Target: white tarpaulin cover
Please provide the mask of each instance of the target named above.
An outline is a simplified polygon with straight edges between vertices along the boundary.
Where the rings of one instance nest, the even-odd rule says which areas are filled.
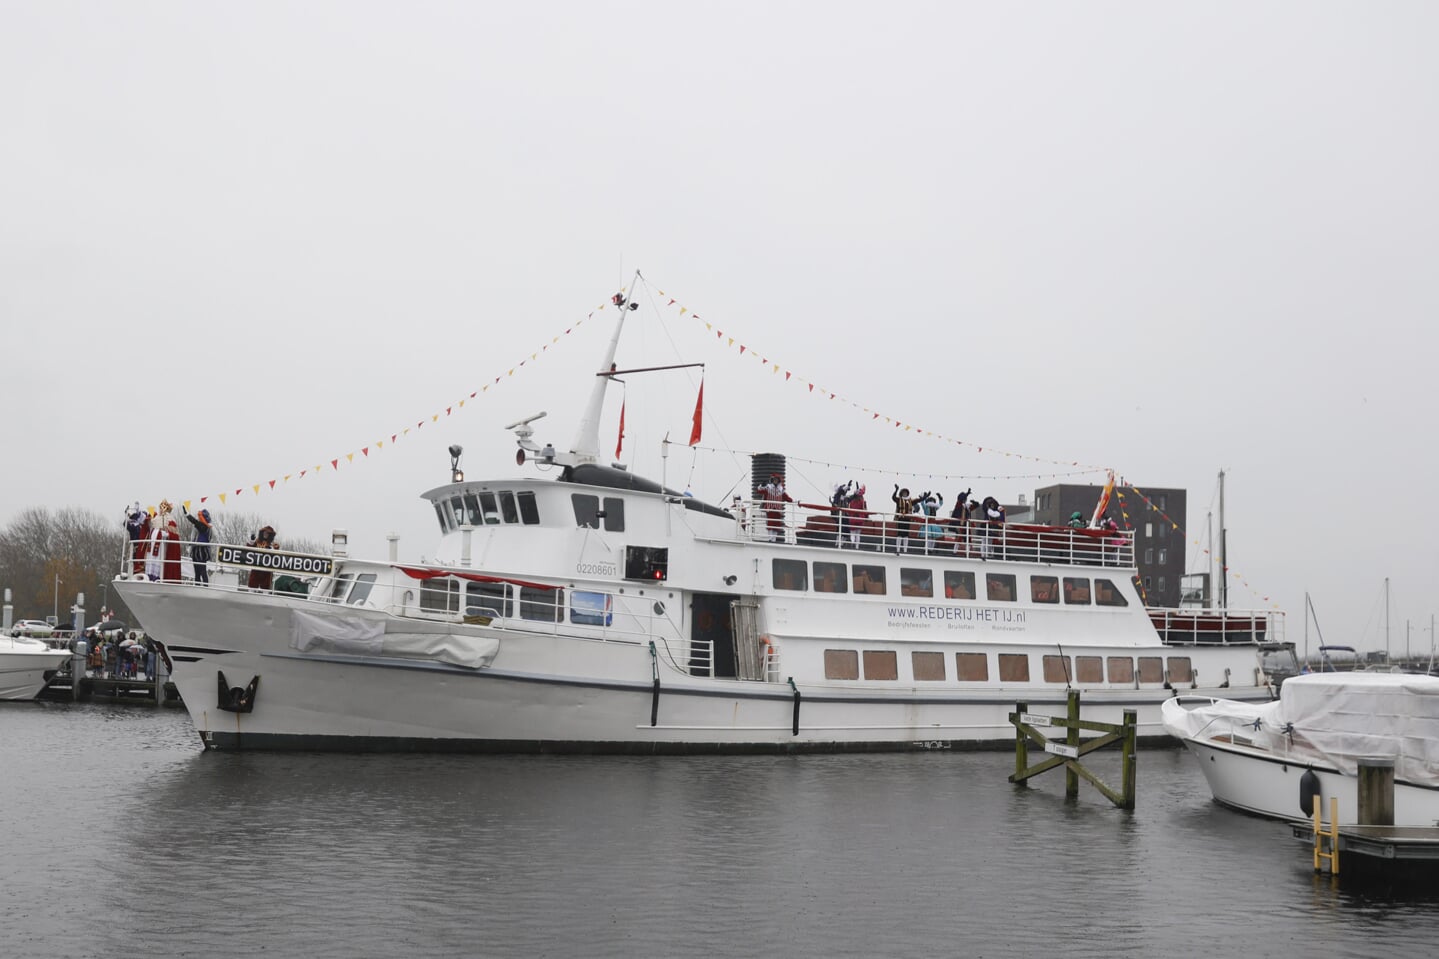
[[[498,650],[500,641],[492,637],[467,637],[439,629],[434,632],[406,631],[387,632],[387,621],[359,617],[321,616],[292,609],[291,647],[302,652],[325,651],[350,655],[391,656],[415,659],[429,659],[474,669],[490,665]]]
[[[1235,734],[1252,739],[1256,746],[1326,761],[1348,775],[1356,774],[1359,759],[1386,758],[1394,760],[1396,778],[1420,785],[1439,785],[1439,677],[1393,673],[1327,672],[1291,677],[1282,684],[1280,701],[1257,705],[1226,701],[1187,710],[1173,701],[1166,702],[1162,712],[1167,731],[1183,739]]]

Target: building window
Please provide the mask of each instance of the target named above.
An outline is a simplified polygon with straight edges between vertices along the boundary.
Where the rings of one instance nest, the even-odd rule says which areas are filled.
[[[868,680],[897,680],[897,656],[894,650],[865,650],[863,654],[864,672],[864,678]]]
[[[1144,552],[1144,557],[1143,561],[1145,565],[1153,565],[1153,560],[1154,552],[1152,548],[1146,548]]]
[[[1161,494],[1158,498],[1159,509],[1163,511],[1167,510],[1167,495]]]
[[[1158,552],[1158,565],[1164,565],[1167,563],[1167,549],[1161,548]]]
[[[1158,526],[1157,534],[1159,538],[1166,538],[1169,524],[1161,522]]]
[[[1144,577],[1142,583],[1143,581],[1143,587],[1146,592],[1150,590],[1152,581],[1150,577]]]
[[[957,677],[958,681],[975,682],[987,682],[989,678],[986,653],[967,653],[961,652],[956,654],[956,663]]]
[[[1160,595],[1164,594],[1166,587],[1166,582],[1165,577],[1161,576],[1157,578],[1157,591]]]
[[[1153,524],[1147,521],[1144,525],[1144,534],[1145,538],[1153,538]]]
[[[815,592],[838,593],[846,593],[848,589],[848,580],[846,564],[840,563],[816,561],[813,565]]]
[[[833,680],[857,680],[859,675],[858,654],[856,650],[845,650],[825,649],[824,656],[825,678]]]
[[[912,655],[912,670],[915,681],[942,681],[946,679],[944,654],[941,652],[921,651],[913,651]]]

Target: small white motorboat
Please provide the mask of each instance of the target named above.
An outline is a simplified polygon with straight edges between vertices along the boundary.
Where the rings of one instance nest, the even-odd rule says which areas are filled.
[[[1394,765],[1394,826],[1439,826],[1439,677],[1391,673],[1344,672],[1307,674],[1286,679],[1275,702],[1257,704],[1199,697],[1175,697],[1162,705],[1164,727],[1197,757],[1216,802],[1246,812],[1290,821],[1312,816],[1312,796],[1321,796],[1321,815],[1328,822],[1331,796],[1339,798],[1339,825],[1357,825],[1359,764],[1376,760]]]
[[[18,637],[0,636],[0,700],[30,700],[36,697],[45,684],[45,673],[60,667],[71,655],[68,650],[52,648],[40,640]]]

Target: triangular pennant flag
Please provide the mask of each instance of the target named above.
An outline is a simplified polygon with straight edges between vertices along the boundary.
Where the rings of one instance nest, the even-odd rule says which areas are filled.
[[[218,495],[222,505],[226,502],[227,494],[222,493],[218,494]]]
[[[272,490],[273,489],[277,481],[277,480],[273,479],[267,482],[269,482],[269,486]]]
[[[333,469],[338,469],[338,459],[333,459],[330,461]]]
[[[346,456],[347,462],[353,463],[353,453],[347,453]]]
[[[255,484],[252,488],[255,494],[259,494],[258,493],[260,489],[260,484]]]

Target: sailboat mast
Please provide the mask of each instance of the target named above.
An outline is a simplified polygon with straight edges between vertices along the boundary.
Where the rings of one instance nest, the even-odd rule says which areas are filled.
[[[633,308],[622,292],[612,298],[619,314],[584,412],[579,424],[571,449],[578,463],[590,463],[599,461],[599,424],[606,392],[610,379],[609,372],[615,368],[615,357],[626,314]],[[631,296],[640,276],[638,269],[630,288]]]
[[[1390,653],[1389,588],[1390,579],[1386,576],[1384,581],[1385,591],[1385,663],[1389,663]]]
[[[1218,503],[1220,540],[1219,547],[1220,579],[1220,609],[1227,609],[1227,593],[1228,589],[1227,578],[1228,563],[1227,558],[1227,531],[1225,527],[1224,510],[1224,482],[1225,474],[1222,469],[1218,474],[1219,486],[1219,505]]]

